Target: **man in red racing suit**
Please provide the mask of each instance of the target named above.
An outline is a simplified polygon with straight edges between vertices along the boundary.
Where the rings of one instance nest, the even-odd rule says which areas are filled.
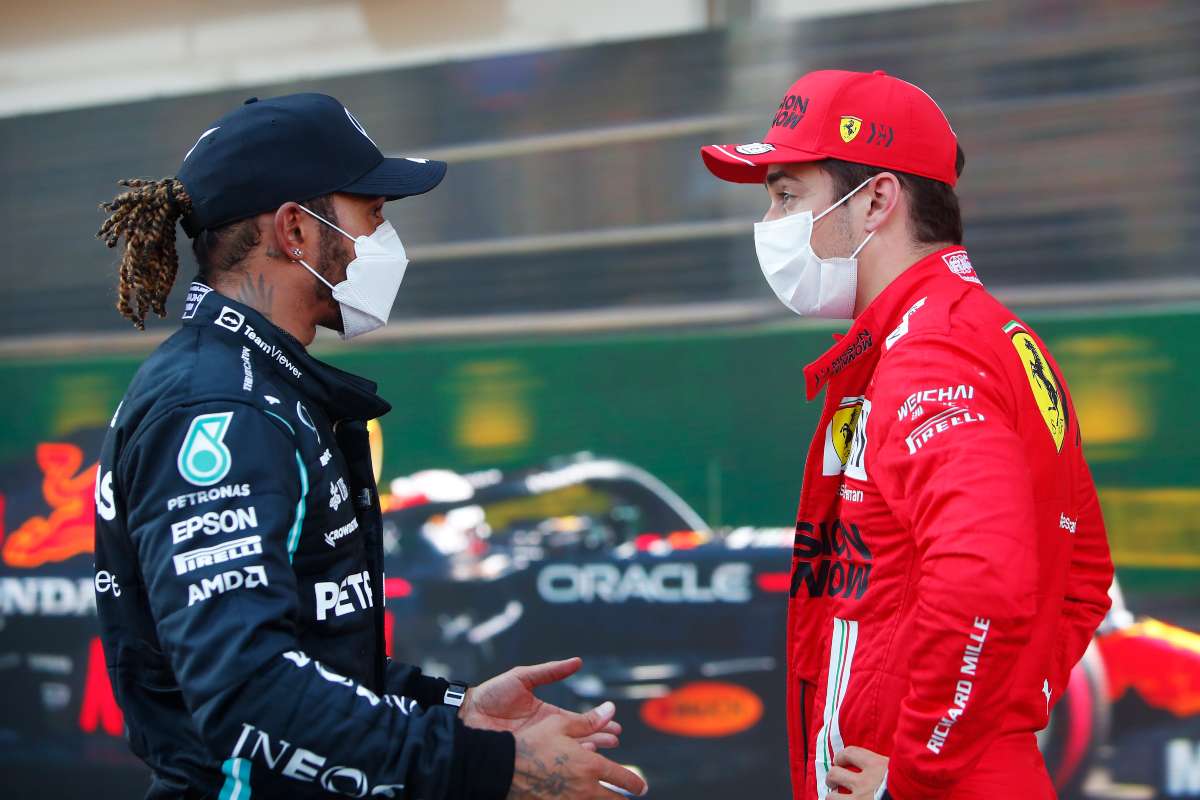
[[[937,164],[929,153],[956,153],[957,141],[936,104],[917,88],[881,74],[813,73],[792,87],[764,144],[704,148],[709,169],[729,181],[767,180],[774,204],[756,238],[762,269],[781,300],[798,312],[827,316],[839,273],[848,261],[858,271],[845,303],[854,302],[854,322],[848,333],[805,370],[808,400],[825,390],[823,414],[807,456],[793,555],[788,634],[788,711],[793,787],[797,800],[828,796],[909,800],[1055,797],[1035,740],[1108,607],[1112,565],[1094,485],[1082,453],[1080,428],[1062,373],[1039,337],[984,289],[961,242],[961,221],[950,246],[921,246],[920,228],[894,211],[922,210],[913,174],[954,186],[962,155]],[[821,290],[780,289],[792,261],[771,257],[774,222],[827,207],[865,174],[871,186],[838,211],[846,247],[876,236],[861,260],[806,258],[820,267]],[[905,138],[909,150],[850,149],[855,130],[870,124]],[[791,248],[836,250],[839,225],[829,225],[821,243],[811,223]],[[840,158],[865,171],[823,192],[823,181],[840,173],[821,158]],[[796,128],[788,127],[788,101],[803,116]],[[893,186],[884,168],[906,172]],[[912,246],[900,247],[902,229]]]

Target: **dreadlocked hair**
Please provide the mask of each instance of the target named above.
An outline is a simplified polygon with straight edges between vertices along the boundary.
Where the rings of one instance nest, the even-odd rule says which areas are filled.
[[[179,179],[169,177],[156,181],[138,178],[121,180],[118,184],[130,188],[109,202],[101,204],[101,209],[110,215],[96,234],[110,248],[117,247],[121,238],[125,237],[125,246],[120,262],[117,310],[140,330],[144,330],[144,321],[148,310],[162,318],[166,316],[165,302],[174,282],[178,266],[175,238],[177,219],[191,211],[192,201]]]

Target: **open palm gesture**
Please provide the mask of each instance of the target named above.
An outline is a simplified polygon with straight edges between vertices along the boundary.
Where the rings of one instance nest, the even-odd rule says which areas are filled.
[[[569,659],[528,666],[518,666],[469,689],[459,712],[459,716],[465,724],[472,727],[516,733],[549,717],[560,716],[574,720],[583,716],[540,700],[533,692],[534,688],[563,680],[578,671],[582,665],[582,659],[574,657]],[[591,749],[616,747],[621,729],[620,723],[611,720],[605,727],[581,740],[584,747]]]

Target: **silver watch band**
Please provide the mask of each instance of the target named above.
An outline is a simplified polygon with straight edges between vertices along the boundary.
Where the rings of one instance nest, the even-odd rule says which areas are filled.
[[[467,684],[460,682],[451,682],[444,694],[443,703],[450,706],[461,707],[465,699],[466,692],[469,688]]]

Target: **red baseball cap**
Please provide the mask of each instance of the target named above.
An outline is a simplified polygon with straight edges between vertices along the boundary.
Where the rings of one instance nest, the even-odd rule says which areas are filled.
[[[710,145],[700,148],[705,165],[717,178],[738,183],[763,183],[769,164],[818,161],[833,158],[926,177],[954,186],[958,178],[956,170],[957,138],[945,114],[930,96],[916,86],[877,70],[873,73],[829,70],[810,72],[795,82],[782,100],[763,141],[743,144]]]

